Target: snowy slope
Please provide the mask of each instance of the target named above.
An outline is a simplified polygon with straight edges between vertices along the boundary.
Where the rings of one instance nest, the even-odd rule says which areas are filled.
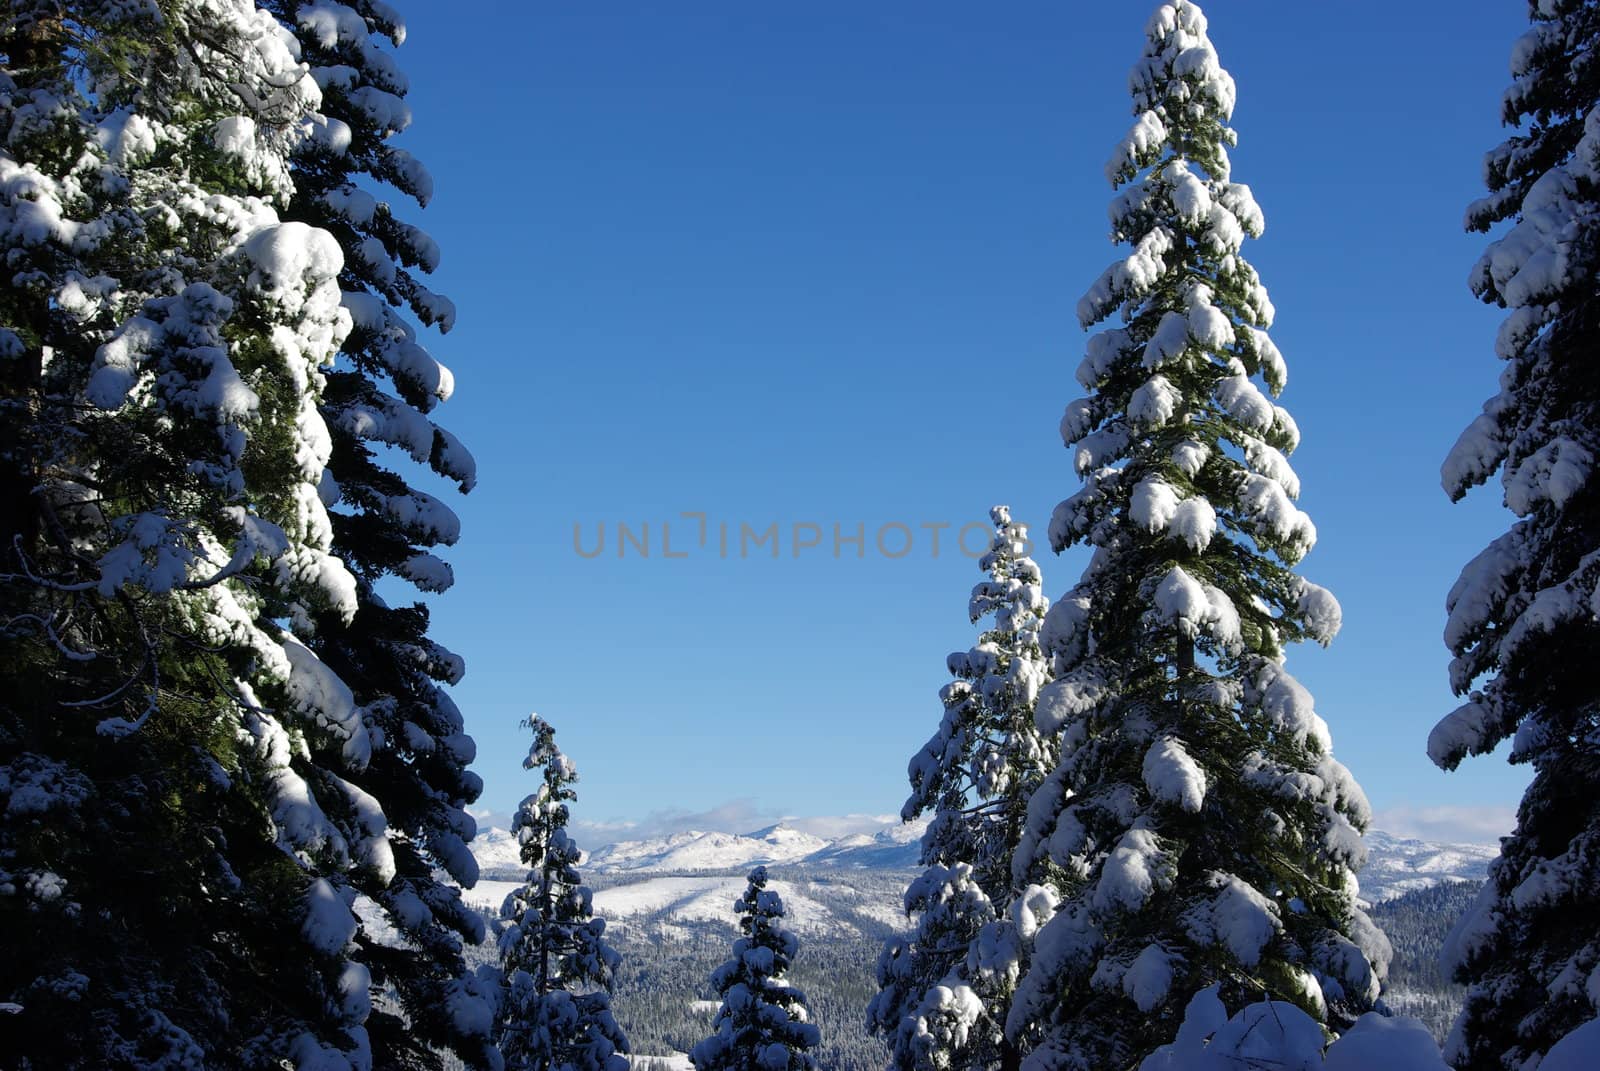
[[[748,884],[744,876],[657,876],[600,890],[594,894],[594,911],[614,925],[626,924],[718,922],[735,929],[738,918],[733,906]],[[896,928],[903,923],[894,910],[894,898],[866,899],[856,890],[835,883],[798,880],[770,880],[767,887],[781,895],[785,910],[785,924],[799,935],[851,935],[863,932],[863,922],[869,929]]]
[[[472,888],[462,890],[462,898],[469,906],[498,913],[506,897],[514,890],[522,886],[522,881],[480,879]]]
[[[634,1071],[695,1071],[686,1053],[676,1052],[670,1056],[630,1055],[625,1057]]]
[[[629,875],[622,882],[594,891],[593,911],[613,925],[641,930],[668,931],[695,924],[716,923],[735,930],[738,918],[733,906],[748,884],[744,875]],[[768,887],[778,892],[785,905],[787,926],[802,936],[851,936],[900,929],[905,923],[900,911],[900,890],[906,876],[890,872],[885,876],[875,875],[860,888],[854,882],[798,874],[787,880],[771,880]],[[462,895],[467,904],[482,910],[498,911],[506,896],[521,884],[513,881],[482,880]]]

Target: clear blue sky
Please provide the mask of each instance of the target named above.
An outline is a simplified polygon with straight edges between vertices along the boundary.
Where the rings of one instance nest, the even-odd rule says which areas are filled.
[[[595,4],[411,0],[404,49],[416,122],[401,142],[432,168],[438,196],[419,219],[445,251],[436,285],[459,303],[459,328],[432,347],[457,373],[458,393],[439,415],[478,455],[481,487],[463,502],[456,589],[435,601],[436,635],[468,658],[468,677],[454,693],[478,742],[486,805],[505,811],[528,790],[518,718],[535,709],[552,721],[583,774],[581,813],[590,820],[708,809],[731,800],[794,815],[896,811],[905,793],[904,762],[937,724],[945,654],[973,641],[964,606],[977,566],[950,546],[955,529],[1004,501],[1041,532],[1054,504],[1078,487],[1055,429],[1084,345],[1072,308],[1115,251],[1106,238],[1104,160],[1131,120],[1126,84],[1152,4],[910,2]],[[1525,774],[1487,757],[1445,776],[1422,753],[1431,724],[1456,704],[1446,687],[1442,599],[1462,564],[1507,523],[1496,487],[1452,507],[1438,488],[1438,462],[1495,385],[1494,311],[1477,305],[1464,281],[1485,240],[1461,233],[1462,208],[1479,192],[1481,154],[1499,140],[1498,103],[1525,5],[1454,0],[1326,5],[1213,0],[1212,37],[1239,86],[1235,178],[1251,184],[1268,217],[1267,236],[1245,248],[1273,295],[1303,447],[1294,457],[1321,540],[1302,570],[1341,597],[1346,627],[1331,649],[1299,648],[1289,657],[1377,808],[1512,806]],[[739,523],[780,526],[781,558],[737,556]],[[1049,595],[1067,589],[1084,559],[1040,552]],[[913,530],[912,552],[890,560],[872,544],[880,526],[898,522]],[[617,522],[651,526],[650,557],[616,555]],[[833,524],[867,531],[866,556],[833,556]],[[792,556],[793,525],[819,524],[823,546]],[[574,552],[574,524],[590,550],[604,522],[607,545],[593,560]],[[686,510],[709,515],[708,547],[697,547]],[[951,522],[935,559],[923,523]],[[662,558],[662,521],[688,557]],[[720,521],[732,527],[729,558],[716,553]]]

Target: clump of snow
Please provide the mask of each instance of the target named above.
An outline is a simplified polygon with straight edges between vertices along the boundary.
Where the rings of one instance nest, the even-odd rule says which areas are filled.
[[[1600,1017],[1586,1022],[1569,1033],[1553,1046],[1538,1065],[1541,1071],[1591,1071],[1595,1055],[1600,1049]]]
[[[1150,944],[1144,948],[1122,977],[1121,985],[1124,992],[1142,1012],[1149,1012],[1167,998],[1174,976],[1172,957],[1157,944]]]
[[[1123,834],[1106,860],[1091,898],[1091,903],[1097,913],[1104,915],[1117,911],[1138,912],[1155,892],[1169,887],[1176,876],[1175,862],[1150,828],[1132,828]]]
[[[321,952],[331,954],[340,950],[353,938],[358,928],[358,922],[345,898],[324,878],[316,878],[311,882],[306,895],[306,915],[302,931],[309,944]]]
[[[1206,884],[1218,891],[1211,899],[1192,909],[1185,918],[1188,935],[1200,945],[1223,945],[1245,968],[1257,965],[1266,946],[1282,929],[1277,904],[1234,874],[1213,873],[1206,876]]]
[[[312,718],[318,724],[341,738],[344,758],[353,770],[366,768],[372,753],[372,739],[358,712],[350,688],[307,647],[291,635],[285,634],[281,639],[291,668],[286,683],[289,696],[296,709]]]
[[[1163,802],[1177,806],[1191,813],[1198,813],[1204,802],[1207,784],[1204,772],[1175,737],[1164,737],[1153,743],[1147,752],[1143,764],[1143,780],[1153,797]]]
[[[1425,1025],[1413,1019],[1365,1013],[1340,1037],[1328,1045],[1322,1026],[1296,1005],[1283,1001],[1262,1001],[1248,1005],[1230,1018],[1213,985],[1192,997],[1174,1042],[1157,1050],[1140,1064],[1139,1071],[1235,1071],[1239,1068],[1267,1068],[1290,1071],[1449,1071]]]
[[[1342,624],[1342,610],[1336,598],[1327,589],[1300,578],[1296,578],[1297,600],[1297,610],[1309,636],[1326,646],[1336,636]]]
[[[1221,648],[1231,651],[1239,649],[1242,643],[1238,613],[1231,600],[1220,588],[1196,580],[1180,566],[1174,566],[1157,586],[1153,594],[1154,607],[1163,620],[1175,626],[1180,634],[1192,639],[1206,634]]]

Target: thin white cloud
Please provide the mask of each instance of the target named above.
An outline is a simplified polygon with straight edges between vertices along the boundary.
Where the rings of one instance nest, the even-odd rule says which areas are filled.
[[[469,815],[474,818],[479,829],[495,828],[506,829],[510,828],[512,817],[509,813],[500,812],[488,807],[478,807],[470,806],[465,809]]]
[[[1374,814],[1372,828],[1398,836],[1440,842],[1482,844],[1498,847],[1499,837],[1510,834],[1516,822],[1514,807],[1502,805],[1458,805],[1416,806],[1404,805],[1379,811]]]
[[[690,831],[704,831],[742,834],[774,824],[780,820],[781,812],[759,806],[751,798],[734,799],[704,811],[690,811],[677,809],[656,811],[641,819],[590,820],[575,816],[570,825],[580,844],[598,846],[616,841],[653,839]]]
[[[897,827],[901,824],[897,815],[884,815],[849,814],[840,816],[787,816],[782,819],[783,824],[806,833],[830,840],[856,834],[873,835],[887,828]]]

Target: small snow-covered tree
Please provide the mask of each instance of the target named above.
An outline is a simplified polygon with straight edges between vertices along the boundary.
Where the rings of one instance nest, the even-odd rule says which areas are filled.
[[[747,891],[733,904],[740,917],[741,936],[734,941],[732,958],[713,972],[710,981],[723,1000],[713,1020],[713,1033],[695,1045],[689,1056],[697,1071],[819,1071],[811,1050],[820,1043],[820,1030],[811,1022],[804,993],[783,980],[798,948],[798,939],[782,925],[784,907],[779,893],[766,887],[768,879],[765,867],[758,866],[749,873]]]
[[[1035,726],[1034,707],[1040,688],[1049,681],[1048,666],[1038,641],[1048,604],[1042,593],[1039,568],[1027,554],[1027,527],[1012,520],[1008,506],[996,506],[990,511],[995,530],[989,550],[978,561],[987,578],[972,588],[967,614],[973,623],[993,618],[972,649],[951,654],[946,663],[954,679],[939,692],[944,712],[939,728],[908,765],[912,793],[900,812],[903,822],[933,814],[922,844],[922,862],[935,865],[970,864],[982,888],[992,901],[1004,903],[1012,882],[1011,860],[1031,793],[1054,766],[1053,742]]]
[[[1256,273],[1240,254],[1242,240],[1262,233],[1263,217],[1249,189],[1229,176],[1235,84],[1220,65],[1198,5],[1177,0],[1158,6],[1130,81],[1137,120],[1110,162],[1112,237],[1133,250],[1106,270],[1077,306],[1085,328],[1116,315],[1122,322],[1092,337],[1077,377],[1089,395],[1068,406],[1060,428],[1084,487],[1056,509],[1049,532],[1054,549],[1087,543],[1095,552],[1079,583],[1051,607],[1040,637],[1055,671],[1035,707],[1040,730],[1060,732],[1061,763],[1033,797],[1016,873],[1053,884],[1064,898],[1036,939],[1030,968],[1011,1003],[1008,1033],[1045,1032],[1023,1065],[1040,1071],[1126,1067],[1173,1037],[1189,997],[1214,983],[1232,1007],[1265,994],[1295,1004],[1336,1031],[1373,1006],[1388,957],[1388,943],[1357,906],[1355,872],[1364,862],[1365,797],[1334,757],[1327,727],[1283,663],[1285,643],[1332,640],[1341,617],[1333,596],[1292,571],[1315,541],[1315,527],[1293,503],[1301,488],[1286,456],[1299,443],[1295,422],[1254,381],[1281,392],[1286,366],[1266,332],[1275,312]]]
[[[988,576],[973,588],[967,611],[972,622],[994,618],[973,649],[948,656],[952,681],[940,691],[944,712],[939,728],[908,765],[912,792],[900,814],[905,822],[933,812],[922,842],[921,862],[928,868],[906,891],[905,910],[917,920],[914,934],[887,940],[878,968],[879,991],[868,1010],[869,1025],[887,1038],[897,1068],[952,1068],[1015,1067],[1017,1052],[1002,1032],[1011,993],[1026,964],[1026,943],[1054,903],[1054,893],[1040,886],[1013,890],[1012,858],[1023,831],[1028,801],[1055,763],[1054,741],[1035,726],[1034,707],[1039,690],[1050,679],[1038,637],[1049,602],[1042,596],[1039,569],[1028,555],[1026,527],[1013,521],[1007,506],[990,510],[996,533],[979,566]]]
[[[1600,386],[1593,367],[1600,332],[1600,6],[1584,0],[1543,0],[1529,5],[1532,27],[1514,46],[1501,117],[1517,130],[1483,163],[1489,194],[1467,209],[1466,226],[1480,232],[1510,222],[1473,269],[1470,286],[1483,301],[1509,310],[1495,344],[1504,367],[1499,389],[1462,435],[1442,466],[1442,484],[1454,500],[1499,472],[1505,504],[1519,519],[1466,566],[1447,597],[1451,686],[1466,702],[1439,723],[1428,740],[1429,757],[1447,770],[1510,739],[1510,762],[1531,764],[1534,775],[1481,896],[1447,943],[1445,959],[1470,989],[1445,1051],[1457,1068],[1528,1067],[1600,1011],[1600,692],[1589,663],[1600,644]]]
[[[610,1009],[609,985],[620,958],[604,938],[605,921],[592,915],[592,898],[577,869],[582,854],[565,830],[577,775],[573,762],[556,747],[553,728],[535,715],[524,722],[535,736],[523,767],[540,773],[541,786],[520,803],[511,832],[519,840],[521,859],[531,868],[523,887],[509,894],[502,908],[503,925],[499,938],[504,970],[504,986],[495,1034],[508,1071],[626,1071],[628,1044]]]

